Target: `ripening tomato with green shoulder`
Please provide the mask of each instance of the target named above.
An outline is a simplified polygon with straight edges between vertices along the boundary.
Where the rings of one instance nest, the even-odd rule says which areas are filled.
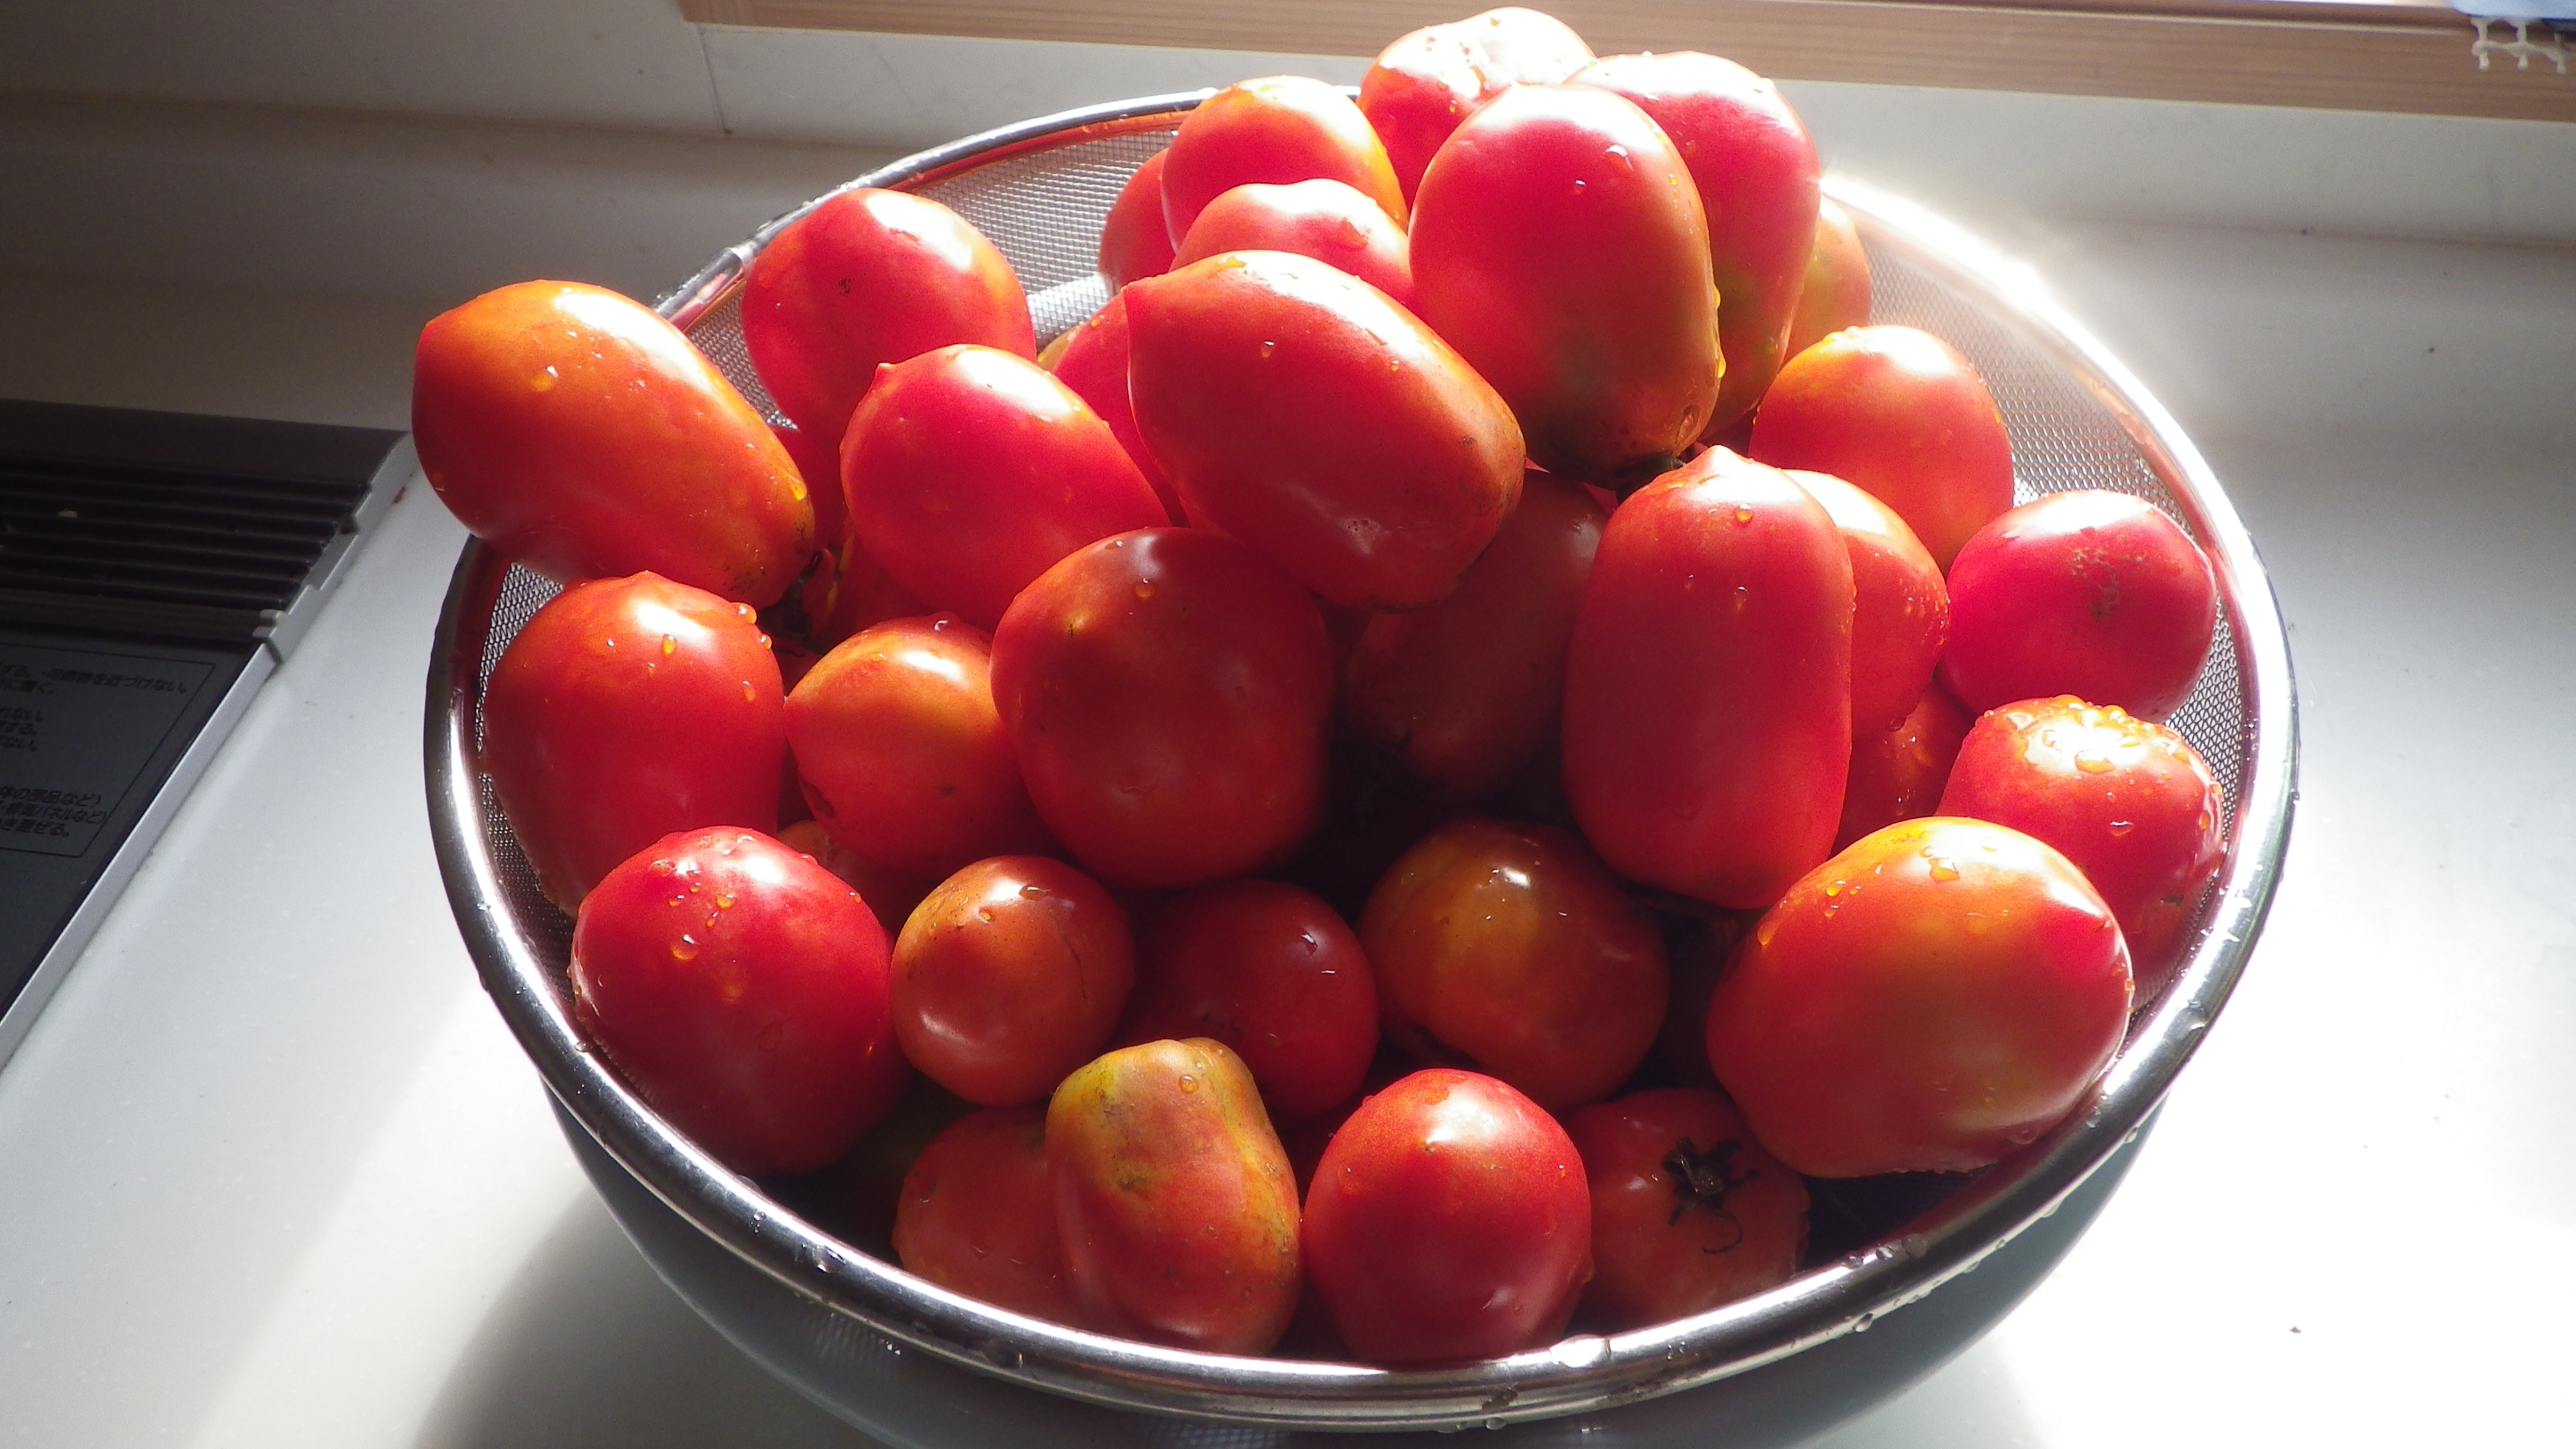
[[[1799,1173],[1830,1178],[1981,1168],[2034,1141],[2077,1107],[2124,1038],[2133,989],[2128,953],[2113,912],[2074,864],[2050,846],[2009,826],[1937,815],[1891,826],[1869,835],[1795,882],[1738,948],[1709,1005],[1707,1044],[1712,1067],[1762,1144]]]
[[[2222,791],[2206,762],[2177,731],[2111,706],[2095,706],[2071,695],[2009,703],[1984,715],[1967,731],[1939,801],[1939,812],[2007,824],[2046,842],[2075,862],[2120,920],[2141,995],[2160,989],[2178,966],[2184,931],[2203,890],[2224,859]]]
[[[837,443],[880,366],[951,345],[976,343],[1032,359],[1036,350],[1033,324],[1022,287],[1007,261],[982,233],[937,200],[887,188],[858,188],[829,197],[775,234],[747,266],[740,294],[741,331],[753,367],[778,407],[800,429]]]
[[[1361,81],[1358,104],[1385,146],[1406,200],[1410,203],[1434,154],[1465,117],[1511,85],[1564,83],[1596,58],[1578,34],[1556,18],[1524,7],[1502,7],[1459,21],[1422,27],[1397,38],[1378,55]]]
[[[1215,528],[1266,556],[1298,582],[1335,604],[1378,609],[1415,608],[1448,594],[1514,508],[1523,471],[1523,437],[1506,402],[1444,340],[1382,292],[1326,263],[1286,252],[1222,253],[1127,288],[1130,395],[1147,446],[1174,481],[1192,524]]]
[[[780,599],[804,568],[817,542],[807,484],[768,424],[683,334],[654,312],[612,291],[579,283],[532,281],[495,289],[437,317],[423,328],[415,355],[411,424],[424,475],[465,527],[512,559],[561,580],[623,576],[644,571],[762,608]]]
[[[857,893],[810,858],[760,832],[722,827],[669,835],[619,865],[584,899],[574,927],[568,971],[573,1021],[582,1036],[655,1111],[728,1167],[747,1174],[808,1172],[834,1161],[895,1106],[910,1078],[889,1013],[888,950],[884,932]]]
[[[1561,756],[1564,791],[1587,840],[1622,876],[1733,909],[1762,908],[1829,853],[1851,755],[1853,569],[1842,535],[1822,506],[1784,472],[1713,449],[1625,499],[1606,526],[1577,618],[1568,664]]]
[[[1628,99],[1593,86],[1514,86],[1476,111],[1441,145],[1418,191],[1410,238],[1420,316],[1507,400],[1525,435],[1529,459],[1550,473],[1627,488],[1672,467],[1710,421],[1722,371],[1707,222],[1688,166],[1660,126]]]
[[[1185,238],[1202,209],[1226,191],[1245,184],[1286,184],[1317,178],[1342,181],[1364,194],[1400,227],[1407,219],[1406,203],[1384,147],[1359,107],[1336,86],[1306,76],[1273,76],[1242,81],[1219,90],[1187,113],[1166,152],[1161,188],[1167,231],[1175,247]]]
[[[1689,50],[1607,57],[1573,76],[1574,83],[1607,89],[1634,102],[1664,129],[1690,168],[1707,222],[1725,373],[1702,438],[1710,441],[1752,411],[1788,356],[1784,348],[1813,246],[1820,196],[1818,158],[1801,121],[1771,81],[1730,60]]]
[[[575,583],[542,607],[510,642],[485,685],[482,763],[547,898],[569,911],[614,867],[670,833],[717,825],[776,829],[785,744],[780,668],[751,608],[649,573]]]
[[[1078,1300],[1094,1321],[1120,1336],[1208,1352],[1258,1354],[1275,1345],[1294,1315],[1302,1282],[1299,1207],[1293,1172],[1246,1065],[1232,1050],[1209,1038],[1156,1041],[1111,1051],[1072,1072],[1056,1090],[1047,1107],[1046,1152],[1055,1215]]]

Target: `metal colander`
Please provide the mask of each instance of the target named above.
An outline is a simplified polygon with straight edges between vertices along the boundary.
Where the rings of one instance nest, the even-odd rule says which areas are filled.
[[[546,1079],[592,1175],[658,1268],[729,1335],[844,1417],[898,1441],[947,1436],[930,1422],[1038,1425],[1054,1441],[1269,1445],[1302,1430],[1439,1429],[1524,1423],[1553,1439],[1613,1428],[1650,1399],[1759,1376],[1819,1355],[1996,1256],[2062,1204],[2138,1133],[2238,978],[2271,896],[2291,814],[2295,734],[2286,640],[2259,562],[2231,505],[2187,439],[2126,371],[2057,311],[2027,271],[1897,197],[1831,177],[1826,190],[1856,217],[1875,272],[1874,320],[1918,325],[1956,345],[1988,380],[2010,430],[2020,497],[2093,486],[2133,493],[2167,511],[2210,552],[2222,589],[2219,634],[2196,690],[2174,719],[2226,788],[2228,861],[2201,906],[2194,954],[2161,998],[2140,1004],[2128,1042],[2088,1103],[2049,1134],[1888,1235],[1765,1294],[1694,1318],[1607,1338],[1582,1336],[1508,1359],[1424,1371],[1239,1358],[1150,1347],[1029,1320],[944,1292],[818,1229],[765,1186],[722,1167],[662,1122],[581,1046],[566,1012],[569,921],[543,899],[477,760],[482,686],[503,648],[557,585],[469,543],[445,606],[431,671],[427,725],[428,784],[438,856],[462,931],[488,990]],[[1100,222],[1129,171],[1163,146],[1200,93],[1094,108],[990,133],[908,159],[849,184],[906,188],[942,200],[983,230],[1020,271],[1043,340],[1081,320],[1106,296],[1092,268]],[[744,265],[800,208],[727,251],[658,303],[764,411],[773,411],[741,345],[735,289]],[[1134,1420],[1092,1407],[1179,1417]]]

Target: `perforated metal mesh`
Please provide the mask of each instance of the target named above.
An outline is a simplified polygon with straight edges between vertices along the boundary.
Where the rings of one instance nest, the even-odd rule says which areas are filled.
[[[1948,340],[1976,366],[1995,396],[2013,444],[2018,500],[2080,488],[2112,488],[2148,500],[2189,530],[2197,529],[2138,442],[2076,372],[1992,305],[1911,263],[1903,250],[1869,238],[1872,220],[1859,216],[1873,266],[1874,321],[1910,324]],[[1100,224],[1128,174],[1168,142],[1176,123],[1026,152],[940,179],[919,189],[957,210],[993,240],[1021,276],[1044,339],[1082,320],[1106,298],[1094,269]],[[2224,615],[2193,695],[2169,720],[2203,754],[2226,794],[2226,836],[2235,839],[2235,811],[2251,736],[2237,670],[2237,653]],[[485,780],[492,852],[514,915],[543,958],[559,972],[568,954],[570,922],[542,898]],[[740,342],[738,290],[724,293],[687,326],[692,338],[760,409],[778,418]],[[559,590],[554,582],[514,565],[496,599],[481,677],[530,616]]]

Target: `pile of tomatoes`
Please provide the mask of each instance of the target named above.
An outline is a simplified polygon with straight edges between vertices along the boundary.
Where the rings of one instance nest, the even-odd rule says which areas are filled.
[[[1794,114],[1765,80],[1704,54],[1596,57],[1549,17],[1505,9],[1397,39],[1353,99],[1310,79],[1255,79],[1203,102],[1121,195],[1100,237],[1109,304],[1040,353],[1020,284],[990,242],[934,200],[878,189],[835,195],[774,237],[741,284],[744,341],[787,426],[768,423],[680,333],[624,297],[564,282],[504,287],[431,322],[418,349],[414,428],[427,476],[479,536],[570,585],[525,626],[489,676],[482,762],[548,897],[577,914],[569,979],[579,1028],[640,1095],[723,1163],[785,1180],[930,1281],[1024,1314],[1168,1345],[1424,1363],[1512,1353],[1577,1324],[1609,1331],[1696,1313],[1784,1281],[1807,1251],[1812,1183],[1979,1168],[2032,1141],[2073,1108],[2118,1049],[2134,997],[2172,970],[2220,849],[2218,787],[2163,716],[2188,695],[2212,638],[2211,566],[2163,513],[2110,492],[2014,505],[2010,442],[1976,371],[1938,337],[1867,322],[1867,265]]]

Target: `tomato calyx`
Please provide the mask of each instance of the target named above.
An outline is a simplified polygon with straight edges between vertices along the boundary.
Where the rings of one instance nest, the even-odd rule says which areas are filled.
[[[1713,1214],[1734,1229],[1735,1239],[1722,1247],[1700,1250],[1713,1255],[1732,1251],[1744,1241],[1745,1227],[1725,1205],[1728,1194],[1760,1177],[1759,1170],[1748,1167],[1738,1174],[1732,1160],[1744,1145],[1740,1140],[1722,1140],[1704,1152],[1697,1148],[1690,1137],[1684,1136],[1660,1163],[1673,1189],[1675,1201],[1666,1225],[1677,1225],[1686,1214],[1696,1209]]]

